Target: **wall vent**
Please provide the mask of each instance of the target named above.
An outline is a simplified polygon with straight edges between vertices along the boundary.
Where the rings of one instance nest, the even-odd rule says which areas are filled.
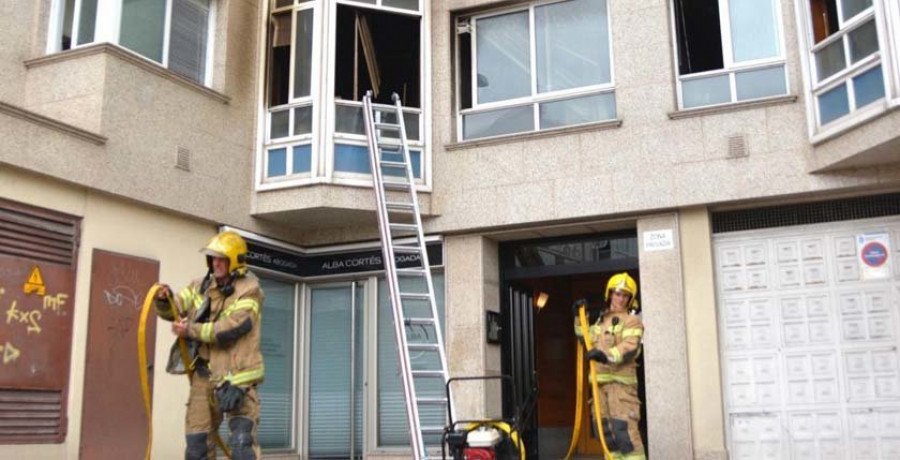
[[[32,259],[74,267],[77,253],[79,226],[78,218],[9,201],[0,200],[0,255]]]
[[[0,390],[0,443],[15,443],[62,442],[66,431],[61,392],[57,391],[33,390],[5,390]]]
[[[746,136],[742,135],[733,135],[727,137],[727,149],[729,158],[739,158],[749,156],[749,151]]]
[[[191,154],[190,150],[182,147],[178,147],[177,151],[177,155],[175,167],[182,170],[187,171],[191,171],[190,161],[191,163]]]
[[[900,193],[887,194],[789,205],[783,205],[752,209],[716,212],[711,213],[712,229],[713,233],[722,233],[758,229],[852,220],[900,215]]]

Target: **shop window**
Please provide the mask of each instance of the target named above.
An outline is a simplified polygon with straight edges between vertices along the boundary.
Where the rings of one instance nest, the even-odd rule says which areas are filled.
[[[457,18],[457,59],[459,86],[459,136],[464,140],[543,130],[615,119],[616,114],[607,0],[570,0],[547,4],[533,4],[520,9]]]
[[[885,97],[885,72],[882,66],[882,53],[879,43],[878,9],[872,0],[808,0],[807,9],[809,63],[816,127],[828,126],[866,108]]]
[[[118,12],[98,11],[98,0],[57,0],[57,14],[52,17],[48,52],[62,51],[97,42],[108,42],[115,43],[158,63],[183,76],[201,84],[209,84],[208,73],[213,12],[212,0],[122,0]],[[112,35],[110,31],[118,31],[118,36]]]
[[[787,80],[781,34],[780,17],[780,0],[673,0],[674,21],[677,49],[679,102],[681,109],[725,104],[788,94]]]

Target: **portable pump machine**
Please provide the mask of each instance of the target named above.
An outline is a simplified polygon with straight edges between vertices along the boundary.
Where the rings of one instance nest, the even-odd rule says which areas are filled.
[[[512,419],[453,420],[452,415],[444,431],[442,446],[442,458],[447,459],[447,452],[443,450],[445,445],[449,452],[451,460],[525,460],[526,456],[524,444],[518,435],[522,419],[520,412],[517,408],[516,413]],[[498,376],[456,377],[448,380],[446,384],[447,396],[449,400],[451,383],[458,381],[470,381],[501,380],[515,390],[509,375]]]

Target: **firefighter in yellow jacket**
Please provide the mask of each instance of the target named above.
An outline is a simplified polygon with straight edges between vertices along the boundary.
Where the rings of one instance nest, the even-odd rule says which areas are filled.
[[[194,281],[174,296],[176,306],[183,315],[183,319],[172,324],[173,334],[188,340],[193,362],[193,372],[186,417],[186,460],[212,460],[216,459],[214,434],[227,413],[229,433],[228,444],[234,460],[258,460],[261,456],[256,434],[259,423],[260,407],[256,386],[262,382],[264,377],[263,359],[260,350],[260,318],[264,296],[257,277],[247,270],[246,261],[247,245],[235,231],[224,231],[213,237],[202,251],[207,255],[208,272],[205,277]],[[167,285],[158,291],[156,309],[158,316],[169,321],[174,320],[165,298],[172,293]]]
[[[639,429],[641,406],[637,386],[637,365],[635,361],[640,352],[644,328],[641,318],[637,313],[637,283],[625,272],[614,275],[608,282],[604,298],[608,308],[590,329],[592,348],[586,356],[594,362],[597,381],[600,387],[600,394],[602,414],[602,426],[605,442],[615,460],[645,460],[645,452]],[[582,332],[576,323],[576,334],[580,337]]]

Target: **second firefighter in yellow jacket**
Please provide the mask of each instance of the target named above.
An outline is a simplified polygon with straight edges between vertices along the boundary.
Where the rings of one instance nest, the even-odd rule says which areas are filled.
[[[637,366],[636,359],[640,353],[644,328],[641,318],[637,313],[637,304],[635,298],[638,284],[626,273],[618,273],[609,280],[605,294],[605,301],[608,308],[590,328],[592,348],[587,354],[596,372],[596,378],[599,385],[602,414],[602,425],[605,442],[615,460],[645,460],[645,452],[639,429],[641,406],[637,386]],[[576,335],[583,336],[576,322]]]
[[[260,407],[256,386],[262,382],[264,377],[263,359],[260,349],[260,315],[264,297],[258,278],[248,271],[245,260],[247,249],[246,243],[235,231],[225,231],[215,236],[203,250],[207,257],[209,272],[205,277],[194,281],[174,296],[175,304],[185,318],[172,324],[173,333],[188,340],[192,349],[193,372],[186,416],[186,460],[212,460],[216,459],[214,438],[224,417],[228,416],[229,435],[228,444],[234,460],[258,460],[261,452],[255,438],[259,423]],[[164,320],[173,321],[172,315],[164,301],[170,290],[166,287],[158,292],[157,313]]]

